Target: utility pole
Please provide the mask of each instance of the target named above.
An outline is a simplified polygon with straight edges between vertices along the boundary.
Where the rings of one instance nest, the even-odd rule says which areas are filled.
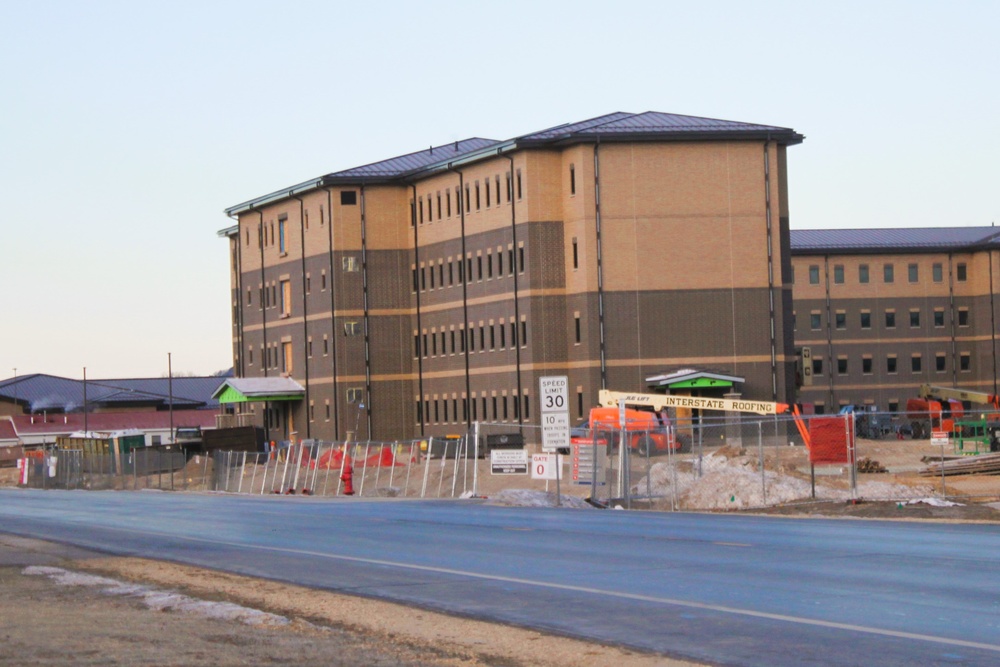
[[[169,414],[170,436],[170,443],[175,443],[173,412],[172,374],[172,354],[168,351],[168,382],[169,404]]]
[[[88,421],[87,387],[86,367],[83,367],[83,400],[84,422],[84,430],[85,434],[89,434]]]

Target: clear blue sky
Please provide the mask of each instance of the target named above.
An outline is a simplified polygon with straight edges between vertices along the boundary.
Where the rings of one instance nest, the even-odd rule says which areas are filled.
[[[140,2],[0,0],[4,38],[0,44],[0,181],[4,192],[0,275],[0,377],[36,372],[105,378],[162,375],[171,351],[175,371],[206,374],[231,366],[227,244],[215,232],[231,224],[223,208],[315,176],[472,135],[499,139],[614,111],[661,111],[793,127],[807,138],[788,152],[792,228],[989,225],[1000,217],[1000,57],[997,44],[999,2],[404,2]]]

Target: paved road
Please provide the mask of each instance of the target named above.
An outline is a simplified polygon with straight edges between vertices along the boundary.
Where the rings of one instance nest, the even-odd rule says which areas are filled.
[[[727,515],[668,514],[492,507],[467,502],[385,501],[151,493],[0,490],[0,530],[124,554],[141,555],[390,600],[712,663],[743,665],[994,665],[1000,663],[1000,532],[995,525],[809,520]]]

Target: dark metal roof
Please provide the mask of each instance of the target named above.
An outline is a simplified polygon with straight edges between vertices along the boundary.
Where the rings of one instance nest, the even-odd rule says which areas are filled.
[[[519,138],[527,142],[541,141],[593,140],[598,137],[607,139],[636,138],[667,140],[700,138],[704,139],[753,138],[769,137],[784,144],[796,144],[802,141],[803,137],[790,128],[650,111],[639,114],[633,114],[620,112],[570,125],[553,128]]]
[[[791,250],[794,255],[810,255],[836,253],[845,254],[856,254],[873,252],[894,253],[968,251],[991,247],[1000,247],[1000,227],[974,227],[893,228],[887,229],[853,229],[791,230]]]
[[[476,137],[438,146],[377,162],[332,173],[267,194],[226,209],[226,214],[231,216],[328,185],[400,181],[428,175],[463,160],[470,161],[526,147],[554,146],[580,142],[611,141],[746,140],[771,140],[787,145],[802,143],[803,136],[788,128],[658,112],[633,113],[616,112],[578,122],[560,125],[505,141],[500,141]]]
[[[475,137],[443,145],[361,166],[329,174],[323,177],[323,181],[351,180],[396,178],[442,162],[459,159],[468,154],[501,143],[496,140]]]
[[[173,377],[172,390],[168,378],[105,380],[88,380],[86,385],[88,406],[128,404],[154,406],[161,410],[169,408],[172,391],[174,409],[213,408],[219,405],[211,396],[224,378],[213,376],[209,377]],[[83,381],[43,374],[31,374],[0,381],[0,397],[10,400],[15,400],[29,411],[40,412],[45,410],[69,412],[82,409],[84,398]]]

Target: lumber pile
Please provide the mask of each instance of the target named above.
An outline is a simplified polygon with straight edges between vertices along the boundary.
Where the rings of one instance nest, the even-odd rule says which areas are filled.
[[[1000,475],[1000,454],[984,454],[975,456],[946,460],[937,463],[933,463],[922,469],[919,473],[922,476],[960,475],[975,474]]]

